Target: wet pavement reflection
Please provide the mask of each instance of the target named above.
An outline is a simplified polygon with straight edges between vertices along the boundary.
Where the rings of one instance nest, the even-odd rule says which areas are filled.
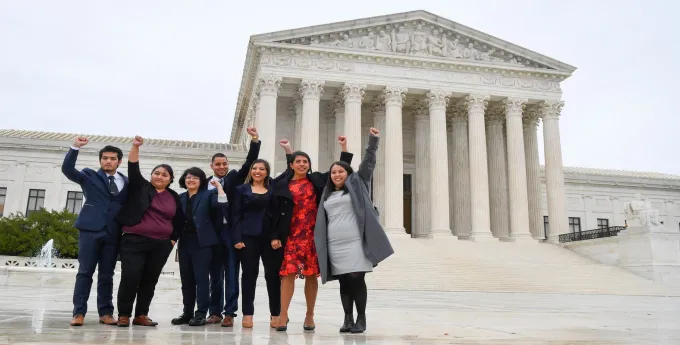
[[[336,289],[320,289],[316,312],[316,331],[304,332],[301,326],[305,310],[302,289],[297,289],[291,308],[291,320],[287,333],[277,332],[268,327],[266,292],[264,286],[257,286],[255,328],[243,330],[238,317],[234,328],[223,328],[218,325],[199,327],[170,325],[170,320],[181,313],[181,294],[178,289],[157,291],[149,317],[160,323],[156,328],[131,327],[126,329],[98,324],[96,316],[96,295],[94,290],[90,299],[90,311],[83,327],[70,327],[68,323],[71,317],[71,287],[61,286],[47,288],[0,286],[0,344],[229,344],[252,345],[387,344],[391,345],[458,344],[530,345],[537,344],[628,344],[643,345],[680,344],[680,298],[674,297],[503,293],[387,291],[369,290],[368,331],[360,335],[342,334],[338,332],[343,316]]]

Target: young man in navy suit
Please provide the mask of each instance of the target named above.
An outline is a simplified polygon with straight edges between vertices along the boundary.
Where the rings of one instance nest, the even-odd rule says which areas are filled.
[[[70,326],[83,326],[95,269],[98,269],[97,284],[97,305],[100,323],[108,325],[116,325],[117,321],[113,316],[114,307],[112,301],[114,271],[116,264],[119,246],[120,228],[115,219],[127,197],[128,178],[117,171],[122,161],[122,150],[113,146],[106,146],[99,151],[100,168],[96,171],[86,167],[80,171],[75,167],[80,148],[88,144],[89,140],[85,137],[77,137],[65,157],[62,167],[62,173],[70,180],[80,185],[84,195],[84,204],[75,222],[75,226],[79,231],[79,249],[78,256],[79,266],[73,296],[74,311]]]
[[[226,216],[218,215],[215,221],[222,240],[220,245],[216,246],[212,258],[210,272],[210,281],[211,291],[208,324],[220,323],[224,327],[232,327],[234,318],[238,309],[239,283],[238,277],[239,271],[239,264],[233,244],[228,232],[231,215],[231,209],[227,208]],[[210,166],[215,174],[207,179],[217,179],[223,187],[230,205],[234,196],[236,187],[244,182],[254,161],[258,158],[261,143],[256,128],[247,128],[247,132],[251,137],[249,152],[244,163],[239,170],[229,170],[229,163],[227,157],[221,153],[215,154],[212,158]],[[209,185],[208,189],[213,189],[213,185]],[[224,312],[224,319],[222,320],[222,312]]]

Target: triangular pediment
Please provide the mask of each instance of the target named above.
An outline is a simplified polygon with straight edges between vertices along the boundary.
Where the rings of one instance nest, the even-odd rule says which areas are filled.
[[[467,61],[495,65],[554,70],[570,73],[574,71],[574,67],[548,57],[424,11],[410,12],[329,24],[253,36],[251,40],[255,42],[266,42],[317,47],[347,51],[375,53],[379,54],[434,58],[464,62]]]

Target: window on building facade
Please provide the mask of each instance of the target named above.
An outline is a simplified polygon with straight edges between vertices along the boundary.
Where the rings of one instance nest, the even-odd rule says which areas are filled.
[[[597,224],[599,229],[607,229],[609,226],[609,220],[607,219],[602,219],[598,218],[597,220]]]
[[[569,217],[569,228],[571,233],[579,232],[581,231],[581,227],[580,218],[578,217]]]
[[[5,187],[0,187],[0,217],[2,217],[4,213],[4,207],[6,200],[7,188]]]
[[[83,194],[82,192],[74,191],[69,191],[67,195],[66,208],[66,210],[72,213],[78,214],[80,211],[82,207],[83,201]]]
[[[28,202],[25,215],[28,216],[34,211],[38,211],[44,207],[45,195],[45,190],[39,189],[29,189],[29,195]]]

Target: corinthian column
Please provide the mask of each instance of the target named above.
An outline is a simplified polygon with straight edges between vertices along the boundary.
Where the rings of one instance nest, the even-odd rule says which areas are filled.
[[[256,115],[257,127],[260,137],[264,139],[260,148],[259,157],[267,160],[270,164],[272,172],[275,168],[276,130],[276,109],[278,93],[281,87],[282,78],[274,75],[265,75],[259,77],[257,86],[259,97],[259,103]]]
[[[433,213],[431,212],[430,203],[430,160],[428,140],[428,136],[430,131],[428,114],[429,110],[427,104],[421,101],[417,101],[414,105],[415,131],[415,167],[416,167],[414,195],[414,205],[415,225],[412,233],[412,237],[431,237],[432,234],[430,226]]]
[[[299,92],[303,101],[303,106],[301,126],[301,137],[299,149],[305,152],[310,156],[312,167],[318,170],[319,160],[319,105],[325,82],[317,80],[303,80],[300,85]]]
[[[342,93],[345,104],[344,127],[344,134],[347,138],[348,151],[354,154],[354,157],[351,165],[356,172],[361,162],[362,151],[361,106],[366,86],[365,84],[351,83],[344,83],[342,89]]]
[[[510,223],[511,239],[516,240],[532,240],[532,236],[530,231],[528,207],[527,179],[522,120],[522,114],[527,100],[519,98],[507,98],[501,102],[504,106],[506,121],[507,143],[508,177],[508,193],[510,201],[509,205],[510,213]]]
[[[493,235],[501,240],[509,240],[508,188],[507,187],[507,173],[503,127],[503,118],[504,109],[501,104],[495,103],[487,109],[486,118],[486,128],[487,158],[489,173],[489,187],[490,217],[491,231]]]
[[[464,100],[458,102],[452,106],[451,111],[452,141],[452,150],[450,158],[453,164],[452,174],[453,210],[453,229],[454,235],[461,239],[468,239],[471,233],[471,208],[470,185],[469,144],[468,146],[468,103]]]
[[[383,144],[378,146],[376,166],[373,173],[373,202],[379,211],[380,221],[383,226],[385,223],[385,174],[385,145]],[[374,117],[374,127],[382,131],[385,129],[385,123],[386,119],[384,98],[380,94],[374,101],[372,105],[372,110]]]
[[[341,149],[336,143],[339,136],[344,135],[344,119],[345,109],[343,97],[339,95],[333,99],[334,112],[335,120],[335,129],[334,146],[332,146],[333,157],[333,161],[338,160],[340,155]]]
[[[565,196],[560,134],[559,127],[559,116],[564,105],[564,101],[543,101],[538,103],[543,123],[544,149],[545,162],[547,198],[548,208],[549,226],[548,241],[557,243],[560,234],[567,233],[567,228],[568,222],[565,207]]]
[[[470,238],[476,240],[488,240],[493,238],[490,227],[489,187],[485,128],[484,115],[490,96],[485,94],[469,94],[466,98],[468,109],[468,128],[469,142],[470,178],[471,210],[471,231]]]
[[[301,126],[302,122],[303,102],[299,94],[295,96],[295,97],[291,105],[293,109],[295,115],[294,139],[292,147],[295,148],[299,148],[301,143]]]
[[[539,155],[537,133],[537,128],[539,120],[538,108],[534,106],[527,109],[524,113],[523,121],[524,141],[524,149],[526,161],[527,184],[529,225],[532,236],[536,239],[545,239],[543,230],[542,207],[541,205],[542,199]]]
[[[430,186],[429,190],[430,196],[430,214],[431,232],[433,236],[451,236],[451,231],[449,223],[448,170],[448,158],[446,124],[446,107],[451,93],[439,90],[433,90],[426,94],[430,114],[429,131],[429,151],[432,158],[429,166]]]
[[[407,88],[392,86],[386,86],[383,92],[386,108],[385,143],[385,183],[386,187],[385,194],[385,223],[384,227],[386,232],[391,235],[405,235],[403,216],[403,143],[402,120],[402,106]]]

